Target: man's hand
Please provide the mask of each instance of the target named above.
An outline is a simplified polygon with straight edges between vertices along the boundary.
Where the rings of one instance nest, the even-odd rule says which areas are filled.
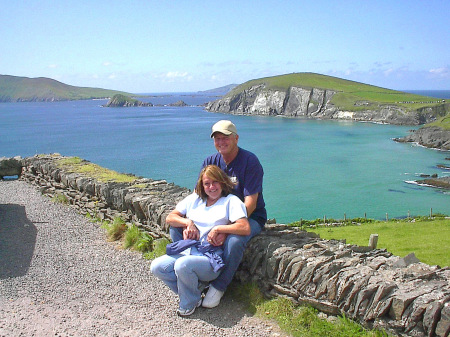
[[[200,235],[199,231],[192,220],[191,222],[191,219],[188,225],[183,231],[183,239],[189,239],[198,240],[200,239]]]
[[[222,245],[225,241],[227,237],[227,234],[223,233],[218,233],[214,228],[208,233],[207,240],[210,244],[214,246],[218,246]]]

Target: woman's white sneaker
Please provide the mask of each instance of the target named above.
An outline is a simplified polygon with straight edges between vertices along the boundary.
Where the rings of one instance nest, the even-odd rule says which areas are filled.
[[[208,308],[213,308],[219,305],[221,299],[224,293],[225,292],[215,289],[211,284],[203,300],[202,305],[203,307]]]

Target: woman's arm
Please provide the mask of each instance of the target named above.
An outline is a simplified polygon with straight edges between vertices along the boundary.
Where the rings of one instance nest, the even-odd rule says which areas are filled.
[[[166,218],[166,224],[167,224],[173,227],[180,227],[184,228],[183,233],[183,239],[190,239],[199,240],[199,231],[195,225],[193,221],[187,218],[181,213],[175,209],[171,212],[169,214]]]
[[[207,237],[208,242],[215,246],[222,245],[225,237],[223,234],[233,234],[247,236],[245,235],[250,235],[251,231],[250,225],[247,218],[245,217],[237,220],[235,222],[228,225],[219,225],[212,228]]]

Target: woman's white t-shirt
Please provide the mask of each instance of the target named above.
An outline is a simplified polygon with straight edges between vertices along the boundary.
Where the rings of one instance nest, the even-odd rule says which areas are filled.
[[[226,197],[222,197],[210,206],[206,206],[206,201],[203,200],[194,192],[178,203],[175,209],[194,222],[200,233],[200,241],[206,240],[207,235],[212,228],[218,225],[226,225],[234,222],[239,219],[247,216],[246,208],[244,204],[237,196],[230,194]]]

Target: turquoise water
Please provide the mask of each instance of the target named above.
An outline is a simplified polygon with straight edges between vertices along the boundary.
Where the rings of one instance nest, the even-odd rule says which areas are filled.
[[[188,188],[193,188],[203,158],[215,151],[209,135],[211,125],[219,119],[229,118],[237,125],[240,135],[239,145],[257,154],[265,169],[264,192],[269,217],[285,223],[302,219],[352,217],[386,218],[386,212],[390,218],[429,214],[430,210],[450,215],[450,195],[441,190],[405,183],[418,178],[420,173],[446,175],[450,172],[437,168],[438,163],[450,166],[449,153],[394,142],[391,138],[404,136],[411,127],[404,127],[351,122],[321,121],[266,117],[234,116],[207,112],[197,106],[179,108],[165,107],[130,108],[101,108],[105,100],[43,103],[0,103],[0,156],[31,156],[38,153],[59,153],[69,156],[78,156],[117,171],[155,179],[163,179]],[[210,99],[203,96],[147,98],[154,103],[171,102],[182,99],[189,104],[198,105]]]

